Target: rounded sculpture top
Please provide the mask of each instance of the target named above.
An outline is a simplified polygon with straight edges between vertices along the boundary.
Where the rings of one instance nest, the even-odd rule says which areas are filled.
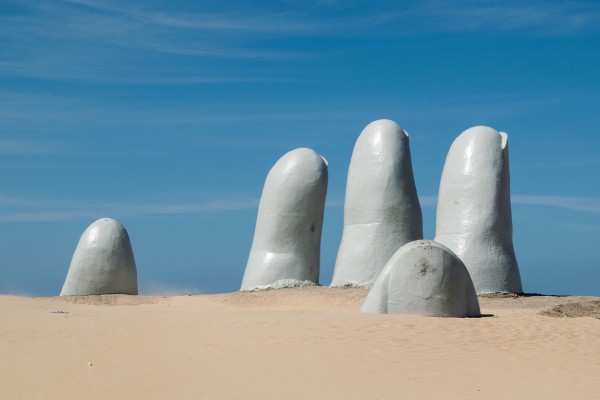
[[[95,221],[86,229],[81,238],[88,242],[106,241],[122,235],[128,235],[123,225],[118,221],[112,218],[104,217],[106,218],[101,218]]]
[[[491,152],[496,153],[501,152],[507,149],[508,139],[508,135],[503,132],[499,132],[492,128],[485,126],[475,126],[466,130],[457,137],[453,143],[449,152],[449,154],[456,152],[464,152],[465,156],[474,157],[478,155],[471,150],[475,145],[481,154],[481,158],[485,160],[486,152]]]
[[[325,186],[319,191],[326,191],[328,169],[327,160],[310,148],[298,148],[287,153],[278,160],[268,173],[263,190],[260,205],[260,211],[280,213],[292,213],[305,212],[313,207],[315,192],[307,189],[314,186]]]
[[[496,231],[503,235],[512,236],[510,201],[510,180],[508,164],[508,138],[506,134],[484,126],[477,126],[466,130],[455,139],[448,153],[441,180],[438,202],[436,235],[463,233],[476,234],[486,231]]]
[[[468,137],[475,137],[483,135],[494,136],[494,137],[500,134],[502,134],[501,133],[494,129],[490,127],[482,125],[478,125],[467,129],[461,133],[462,134],[458,136],[463,138]]]
[[[67,276],[60,295],[125,294],[138,294],[137,279],[137,271],[128,233],[121,223],[111,218],[101,218],[92,223],[83,233],[74,252]]]
[[[301,180],[314,180],[315,172],[322,172],[327,170],[327,163],[326,159],[313,150],[308,148],[299,148],[290,151],[281,157],[270,170],[267,179],[284,178],[286,182],[291,178]]]
[[[386,119],[381,119],[370,123],[364,128],[356,142],[352,157],[352,163],[360,165],[361,168],[372,168],[363,176],[359,175],[359,178],[368,178],[366,175],[370,173],[380,174],[385,172],[385,168],[389,169],[393,166],[398,164],[398,160],[402,160],[405,156],[408,149],[408,135],[396,122]]]
[[[380,119],[372,122],[364,128],[362,132],[356,141],[355,147],[364,151],[366,155],[370,155],[373,159],[378,160],[389,157],[397,157],[398,155],[394,150],[387,145],[391,142],[407,140],[409,134],[395,122],[390,119]]]
[[[473,175],[482,176],[487,172],[491,170],[502,169],[508,160],[505,153],[508,149],[507,145],[508,139],[506,134],[485,126],[477,126],[468,129],[458,136],[452,144],[447,156],[445,167],[450,169],[444,173],[472,176]]]
[[[408,139],[408,135],[396,122],[386,119],[381,119],[373,122],[365,127],[356,142],[353,152],[348,174],[345,205],[345,224],[389,223],[395,221],[404,223],[407,219],[412,220],[412,215],[421,217],[421,211],[418,202],[414,180]],[[420,221],[416,221],[413,225],[419,229]]]
[[[368,295],[362,307],[362,312],[373,313],[392,313],[415,314],[427,316],[448,317],[475,317],[480,316],[480,309],[474,286],[470,276],[464,264],[451,250],[439,243],[429,240],[417,240],[404,245],[392,256],[375,283]]]

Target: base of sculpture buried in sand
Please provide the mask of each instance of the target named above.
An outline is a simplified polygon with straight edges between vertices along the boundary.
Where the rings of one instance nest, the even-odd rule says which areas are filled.
[[[208,295],[161,297],[110,295],[40,298],[0,297],[0,371],[2,378],[0,397],[8,399],[106,399],[110,398],[143,399],[376,399],[416,398],[421,399],[594,399],[599,392],[600,319],[592,318],[552,318],[540,314],[561,304],[590,303],[599,298],[530,296],[479,296],[482,313],[491,317],[471,319],[434,318],[402,315],[361,314],[359,310],[367,294],[366,289],[334,289],[316,287]]]

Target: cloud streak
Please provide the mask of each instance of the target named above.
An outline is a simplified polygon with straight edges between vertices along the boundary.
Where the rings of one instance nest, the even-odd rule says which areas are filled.
[[[507,1],[501,2],[493,1],[467,0],[448,2],[440,0],[431,0],[421,2],[406,14],[419,21],[416,29],[421,30],[441,32],[496,32],[527,31],[543,35],[564,35],[587,31],[594,31],[598,29],[597,21],[600,16],[600,7],[595,3],[585,2],[539,1],[531,1],[526,3],[515,1]]]
[[[549,162],[528,163],[512,164],[511,167],[526,168],[540,168],[544,169],[549,168],[576,168],[583,167],[587,168],[591,167],[600,166],[600,159],[580,159],[576,160],[560,160]]]
[[[527,205],[546,206],[584,212],[597,214],[600,213],[600,199],[595,198],[577,197],[553,196],[527,195],[514,195],[511,197],[513,204]]]
[[[236,200],[217,200],[192,203],[154,204],[135,204],[121,203],[87,204],[67,203],[21,199],[8,196],[0,196],[0,205],[13,208],[13,212],[4,213],[0,214],[0,222],[47,222],[71,220],[85,218],[100,218],[104,216],[129,217],[136,217],[158,215],[176,215],[246,210],[256,209],[258,205],[258,199],[251,198]]]
[[[181,215],[233,211],[252,210],[258,208],[259,200],[255,198],[251,198],[235,200],[221,200],[198,202],[163,204],[138,204],[120,203],[88,204],[65,203],[37,200],[23,199],[0,195],[0,205],[6,208],[14,208],[14,211],[0,214],[0,222],[24,223],[61,221],[85,218],[99,218],[103,216],[130,217],[146,217],[156,215]],[[569,210],[596,214],[600,213],[600,199],[581,197],[547,196],[533,195],[513,195],[511,198],[514,205],[541,206],[553,207]],[[435,208],[437,204],[437,196],[419,196],[422,208]],[[345,202],[341,199],[328,199],[326,204],[327,208],[343,208]]]
[[[239,66],[212,69],[202,61],[207,59],[276,61],[328,56],[337,51],[353,51],[345,45],[321,53],[301,49],[297,44],[298,38],[316,42],[361,36],[410,36],[434,33],[494,33],[521,32],[537,35],[567,35],[598,31],[600,15],[600,5],[590,2],[534,1],[525,4],[515,1],[502,2],[462,0],[450,3],[438,0],[428,0],[386,4],[376,8],[355,9],[355,5],[331,3],[317,6],[304,4],[273,4],[261,7],[236,4],[225,6],[217,2],[195,2],[171,4],[167,10],[163,2],[145,2],[119,1],[71,0],[47,2],[13,0],[14,9],[21,11],[0,17],[0,73],[30,78],[84,81],[94,83],[178,85],[191,83],[204,84],[285,79],[291,75],[282,68],[279,72],[264,73],[259,67],[253,71]],[[181,57],[198,61],[194,68],[186,69],[180,61]],[[166,60],[170,71],[154,67]]]
[[[518,1],[460,0],[451,3],[441,0],[429,0],[411,1],[400,4],[382,5],[374,12],[366,9],[357,16],[347,14],[354,7],[345,3],[321,4],[317,7],[300,3],[269,9],[246,8],[240,4],[235,11],[208,12],[197,8],[181,12],[173,11],[167,12],[157,9],[139,8],[130,3],[102,2],[91,0],[65,0],[65,2],[103,11],[127,20],[162,28],[252,34],[271,33],[294,35],[333,35],[341,31],[345,34],[356,32],[363,33],[374,27],[399,27],[412,27],[415,33],[491,31],[512,31],[533,30],[547,34],[563,34],[586,30],[598,30],[597,20],[600,15],[600,6],[590,2],[576,1],[537,0],[524,4]]]
[[[15,208],[13,212],[0,214],[0,222],[45,222],[62,221],[86,218],[100,218],[104,216],[131,217],[144,217],[156,215],[183,215],[232,211],[254,210],[258,208],[259,199],[253,198],[234,200],[219,200],[199,202],[160,204],[108,203],[98,204],[83,204],[24,199],[0,195],[0,206]],[[326,208],[343,208],[343,200],[332,199],[327,201]]]
[[[34,140],[12,139],[0,139],[0,155],[5,156],[41,155],[59,155],[68,153],[74,150],[71,147],[63,143],[58,142]]]
[[[554,93],[551,97],[546,93],[530,92],[498,94],[494,96],[465,96],[439,95],[433,104],[427,96],[411,95],[396,95],[392,98],[381,97],[380,101],[357,108],[359,97],[348,96],[330,106],[326,104],[318,107],[310,100],[292,100],[272,105],[267,102],[235,100],[203,102],[191,104],[178,100],[166,102],[159,99],[140,103],[129,101],[115,100],[108,103],[101,98],[79,95],[62,95],[34,94],[26,92],[5,92],[0,95],[0,129],[9,132],[31,131],[48,133],[51,128],[54,140],[31,140],[29,144],[41,151],[40,146],[46,146],[45,151],[65,153],[83,152],[87,146],[78,139],[84,137],[80,132],[91,136],[90,130],[102,131],[103,138],[122,128],[145,128],[182,127],[180,136],[191,136],[184,133],[190,127],[201,127],[202,135],[193,135],[194,143],[187,144],[245,147],[274,147],[267,142],[281,142],[268,132],[255,132],[251,138],[246,135],[206,134],[213,131],[216,123],[287,121],[298,123],[320,121],[322,126],[326,124],[343,124],[351,120],[364,121],[375,115],[394,115],[399,107],[412,119],[427,120],[463,121],[466,117],[474,115],[481,119],[495,119],[537,113],[548,108],[572,103],[577,96],[573,93]],[[13,146],[18,146],[13,152],[27,152],[27,139],[7,136],[4,140],[14,140]],[[286,142],[297,147],[303,143],[285,138]],[[128,129],[128,135],[135,135],[142,131]],[[336,129],[330,129],[320,135],[335,134]],[[597,165],[598,160],[589,160],[588,163]],[[4,151],[8,152],[8,143]]]
[[[180,29],[208,31],[245,32],[259,33],[309,31],[313,26],[304,22],[290,19],[286,12],[272,12],[254,13],[244,12],[242,7],[236,7],[239,11],[230,11],[226,14],[195,10],[189,10],[185,12],[166,12],[155,9],[151,10],[135,7],[135,3],[85,0],[64,0],[64,2],[103,11],[128,20],[158,27]]]

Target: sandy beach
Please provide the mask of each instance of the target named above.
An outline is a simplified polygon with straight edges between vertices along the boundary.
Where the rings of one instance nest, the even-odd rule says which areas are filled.
[[[394,315],[366,315],[359,312],[367,290],[309,287],[258,292],[166,297],[134,296],[105,296],[32,298],[0,296],[0,397],[4,399],[328,399],[388,399],[407,398],[430,399],[599,399],[600,394],[600,299],[591,297],[499,296],[479,297],[484,318],[470,319],[452,319]]]

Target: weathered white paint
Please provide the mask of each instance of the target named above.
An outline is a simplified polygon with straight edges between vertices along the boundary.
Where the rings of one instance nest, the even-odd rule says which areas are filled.
[[[473,283],[466,268],[460,259],[445,246],[430,240],[418,240],[402,246],[391,258],[376,281],[363,304],[362,312],[369,313],[397,313],[441,317],[476,317],[480,316],[479,304]]]
[[[390,257],[405,243],[423,238],[422,216],[413,175],[408,135],[398,124],[391,120],[382,119],[373,122],[366,126],[356,142],[349,167],[344,212],[344,229],[337,257],[331,287],[349,286],[371,287]]]
[[[240,290],[256,290],[314,284],[319,283],[320,255],[320,245],[328,177],[327,161],[314,151],[306,148],[300,148],[289,152],[277,161],[267,176],[260,201],[253,243]]]
[[[447,156],[441,179],[438,199],[435,240],[445,245],[462,259],[470,273],[478,293],[493,292],[503,292],[522,293],[521,279],[512,241],[512,226],[508,145],[507,134],[485,126],[477,126],[464,131],[453,143]]]
[[[137,275],[136,266],[128,234],[124,227],[116,220],[109,218],[101,218],[90,225],[85,231],[81,237],[73,255],[67,276],[60,295],[129,294],[133,295],[138,294]]]

